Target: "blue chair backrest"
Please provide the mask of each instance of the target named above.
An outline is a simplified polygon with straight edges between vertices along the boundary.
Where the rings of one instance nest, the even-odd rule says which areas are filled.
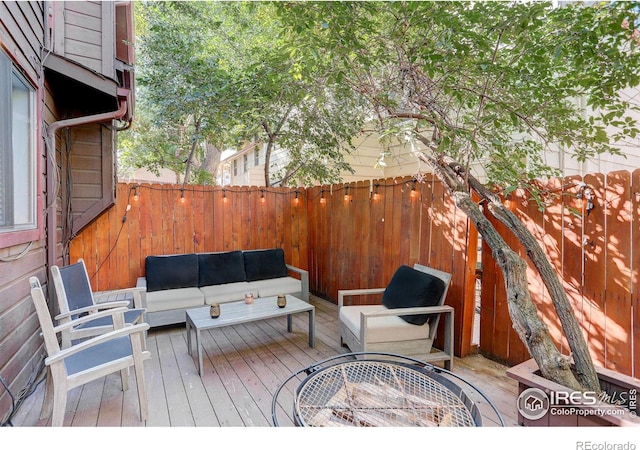
[[[80,262],[59,268],[60,273],[63,283],[67,299],[69,310],[71,311],[93,305],[94,303],[91,287],[89,284],[84,265],[81,261]]]

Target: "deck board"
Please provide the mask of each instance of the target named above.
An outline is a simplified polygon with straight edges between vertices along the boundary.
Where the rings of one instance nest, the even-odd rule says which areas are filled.
[[[146,362],[145,371],[149,399],[149,419],[140,422],[134,374],[130,374],[130,390],[123,393],[120,388],[119,374],[113,374],[70,392],[64,424],[71,427],[139,427],[273,427],[272,402],[274,393],[288,377],[315,362],[350,351],[339,344],[336,305],[312,295],[310,300],[316,307],[316,336],[314,349],[308,346],[308,314],[293,315],[293,331],[287,333],[286,318],[281,317],[262,321],[203,331],[203,359],[202,378],[198,374],[193,356],[188,354],[184,326],[162,327],[150,330],[147,339],[147,346],[153,357]],[[454,361],[454,373],[481,389],[500,410],[507,426],[517,426],[516,410],[517,382],[505,376],[506,367],[477,355]],[[46,426],[50,421],[39,419],[45,383],[40,383],[32,395],[25,399],[12,419],[15,427]],[[296,384],[286,383],[278,396],[277,420],[279,426],[293,426],[293,403]],[[487,412],[484,416],[484,426],[497,426],[498,419]],[[488,406],[482,398],[474,399],[484,414]]]

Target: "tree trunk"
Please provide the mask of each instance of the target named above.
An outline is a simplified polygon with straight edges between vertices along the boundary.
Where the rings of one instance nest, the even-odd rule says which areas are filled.
[[[268,143],[265,150],[265,159],[264,172],[265,186],[269,188],[271,184],[270,179],[270,173],[271,157],[272,151],[274,147],[274,142],[271,135],[269,135]]]
[[[189,181],[190,172],[193,161],[193,157],[198,144],[198,140],[196,137],[198,136],[200,128],[199,125],[199,121],[194,122],[194,132],[193,136],[194,136],[189,154],[187,158],[184,178],[183,181],[183,195],[184,193],[184,187]]]
[[[487,201],[489,213],[507,227],[517,238],[524,247],[528,257],[535,267],[548,291],[568,342],[575,365],[577,377],[584,389],[599,392],[600,387],[597,373],[589,352],[587,344],[571,305],[556,273],[538,242],[532,234],[514,214],[502,204],[498,197],[473,177],[469,174],[468,178],[471,188]],[[460,176],[464,175],[460,166],[456,166],[455,170]]]
[[[526,262],[511,249],[472,199],[464,183],[462,183],[449,165],[421,154],[420,159],[430,165],[438,177],[449,189],[457,206],[461,208],[475,224],[485,243],[491,248],[493,257],[503,273],[506,289],[509,311],[514,329],[540,368],[543,377],[575,390],[592,389],[592,387],[583,387],[571,370],[569,358],[561,354],[553,342],[547,327],[538,315],[537,309],[531,299],[528,286]]]
[[[216,184],[216,176],[217,172],[220,162],[222,151],[222,146],[218,146],[210,143],[207,140],[205,143],[205,153],[203,161],[201,165],[201,169],[206,171],[212,174],[213,180],[213,184]]]

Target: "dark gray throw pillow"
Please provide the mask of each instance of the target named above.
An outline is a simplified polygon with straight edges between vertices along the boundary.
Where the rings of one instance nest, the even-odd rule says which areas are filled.
[[[153,256],[146,257],[145,262],[145,274],[148,292],[170,289],[193,287],[198,287],[198,259],[196,254],[183,254],[181,255]]]
[[[414,307],[437,306],[445,288],[445,283],[439,278],[404,265],[398,268],[385,290],[382,299],[382,304],[389,309]],[[410,324],[423,325],[428,320],[428,315],[424,314],[414,315],[399,316]]]
[[[242,250],[226,252],[198,254],[199,287],[229,283],[239,282],[243,282],[246,278],[244,266],[244,260]]]
[[[245,270],[247,281],[252,281],[284,277],[288,275],[287,269],[285,264],[284,253],[283,249],[269,249],[267,250],[259,250],[245,251],[244,256]]]

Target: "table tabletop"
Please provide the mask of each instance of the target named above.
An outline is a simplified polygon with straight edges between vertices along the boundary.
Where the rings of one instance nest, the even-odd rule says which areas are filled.
[[[196,329],[208,329],[254,321],[260,319],[266,319],[313,310],[314,306],[292,295],[286,294],[286,305],[283,309],[277,306],[277,296],[261,297],[255,298],[253,304],[247,304],[243,301],[239,301],[220,304],[220,316],[217,318],[210,318],[210,306],[200,307],[187,310],[186,313],[189,317],[191,322]]]

